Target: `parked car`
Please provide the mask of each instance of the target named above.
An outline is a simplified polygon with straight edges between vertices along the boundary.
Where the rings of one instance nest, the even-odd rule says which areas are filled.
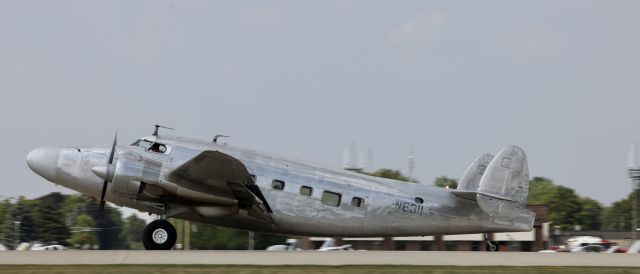
[[[61,245],[49,245],[47,246],[34,246],[31,250],[41,251],[43,250],[48,251],[67,250],[67,248]]]
[[[297,239],[287,239],[286,241],[286,245],[274,245],[270,246],[265,250],[270,251],[296,251],[303,250],[299,247],[299,243]]]

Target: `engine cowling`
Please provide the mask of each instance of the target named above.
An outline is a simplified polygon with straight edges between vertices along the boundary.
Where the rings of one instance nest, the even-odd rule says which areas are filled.
[[[147,159],[132,153],[124,153],[120,154],[116,163],[111,182],[111,192],[118,195],[126,196],[132,198],[138,197],[141,192],[142,181],[145,181],[145,174],[152,179],[151,176],[157,174],[155,181],[159,181],[161,163]]]

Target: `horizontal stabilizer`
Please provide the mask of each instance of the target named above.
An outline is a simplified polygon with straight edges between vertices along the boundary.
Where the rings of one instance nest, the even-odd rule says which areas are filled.
[[[464,199],[477,201],[477,199],[478,195],[485,196],[491,198],[512,202],[517,202],[517,201],[508,197],[497,195],[495,194],[483,193],[475,191],[459,190],[452,190],[452,194],[456,196]]]
[[[457,190],[452,190],[452,194],[460,198],[470,200],[476,201],[477,199],[477,192],[475,191],[460,190],[456,189]]]
[[[504,196],[499,195],[495,194],[478,192],[477,195],[486,196],[484,197],[493,198],[499,200],[513,202],[518,202],[517,200]]]

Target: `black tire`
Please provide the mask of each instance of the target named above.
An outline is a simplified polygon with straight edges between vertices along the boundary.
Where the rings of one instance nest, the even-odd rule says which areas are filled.
[[[488,241],[486,244],[486,251],[492,252],[496,252],[499,251],[500,247],[498,242],[496,241]]]
[[[145,228],[143,234],[143,244],[146,250],[170,250],[174,245],[176,241],[177,237],[177,232],[172,224],[165,220],[155,220],[148,224]]]

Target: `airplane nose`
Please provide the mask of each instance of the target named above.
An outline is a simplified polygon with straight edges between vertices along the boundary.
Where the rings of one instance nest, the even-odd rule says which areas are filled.
[[[59,158],[60,149],[56,148],[38,148],[29,152],[26,159],[27,163],[31,170],[49,181],[54,182]]]

